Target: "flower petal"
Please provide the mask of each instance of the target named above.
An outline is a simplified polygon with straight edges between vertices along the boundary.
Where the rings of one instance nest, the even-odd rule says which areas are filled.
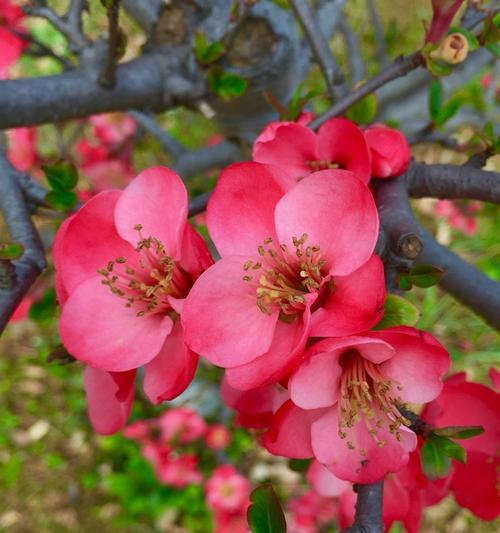
[[[348,482],[338,478],[323,465],[314,459],[307,471],[307,480],[309,483],[315,490],[319,494],[324,497],[337,497],[349,490],[351,490],[351,484]]]
[[[185,333],[185,341],[191,349],[207,358],[211,363],[225,367],[238,366],[249,362],[266,352],[271,345],[278,316],[278,310],[269,315],[262,312],[257,305],[255,287],[242,279],[245,272],[242,268],[248,257],[235,256],[222,259],[203,273],[193,286],[185,301],[181,318]]]
[[[319,130],[317,136],[317,151],[319,160],[327,160],[340,164],[343,169],[350,171],[365,184],[368,184],[371,177],[371,159],[369,147],[364,135],[360,128],[355,124],[347,119],[335,117],[324,123]]]
[[[229,384],[236,389],[247,390],[269,384],[278,382],[290,372],[300,357],[308,338],[310,313],[307,308],[303,316],[291,323],[277,322],[272,344],[267,352],[246,364],[226,369],[226,378]]]
[[[293,249],[292,237],[300,238],[303,234],[307,235],[307,246],[320,245],[320,256],[327,261],[327,265],[332,275],[344,276],[352,273],[371,258],[378,235],[378,216],[373,197],[367,186],[345,170],[324,170],[311,174],[308,178],[301,181],[278,202],[275,212],[275,224],[280,243],[286,243]]]
[[[84,371],[84,384],[86,395],[88,416],[95,431],[102,435],[111,435],[120,430],[125,424],[129,416],[134,396],[134,389],[135,369],[118,375],[87,366]],[[119,381],[120,387],[116,382]]]
[[[272,425],[270,429],[263,434],[263,445],[271,454],[287,457],[301,459],[309,458],[313,456],[313,451],[311,445],[311,436],[310,429],[312,423],[324,414],[325,410],[304,410],[294,405],[291,401],[286,401],[274,415]]]
[[[213,260],[206,244],[202,237],[198,234],[190,224],[186,222],[182,245],[180,263],[183,269],[186,271],[195,279],[205,270],[213,264]]]
[[[166,339],[160,351],[156,357],[146,364],[144,370],[144,381],[143,388],[150,401],[154,404],[158,404],[166,400],[172,400],[183,392],[191,382],[194,376],[198,362],[198,355],[191,351],[184,342],[183,337],[183,332],[181,324],[177,320],[171,332]]]
[[[307,127],[296,123],[285,122],[274,127],[272,132],[274,136],[269,136],[270,130],[264,130],[264,141],[259,137],[254,144],[252,155],[253,160],[262,163],[276,165],[288,173],[295,178],[305,176],[311,172],[311,167],[306,164],[306,161],[317,161],[316,150],[317,140],[314,132]]]
[[[222,172],[207,207],[207,226],[212,239],[222,257],[230,255],[256,255],[258,246],[266,239],[270,237],[276,240],[274,224],[274,209],[277,203],[287,190],[295,181],[288,177],[283,171],[276,167],[253,162],[245,162],[231,165]]]
[[[115,223],[119,235],[135,247],[139,239],[139,233],[133,228],[140,223],[142,227],[142,234],[145,238],[152,236],[160,240],[164,246],[168,255],[177,260],[180,258],[181,244],[187,219],[187,191],[182,181],[178,175],[166,167],[154,167],[143,171],[127,186],[116,206],[115,215]]]
[[[74,357],[96,368],[114,372],[120,372],[133,369],[147,363],[157,355],[161,348],[165,339],[172,329],[172,320],[167,316],[147,314],[138,318],[136,309],[125,307],[124,301],[102,284],[100,276],[83,281],[70,296],[63,308],[59,324],[59,330],[63,344]]]
[[[366,263],[351,274],[346,276],[338,276],[334,278],[335,289],[322,306],[313,313],[312,318],[311,336],[320,337],[349,335],[367,331],[379,321],[383,315],[385,295],[384,265],[378,256],[373,255]]]

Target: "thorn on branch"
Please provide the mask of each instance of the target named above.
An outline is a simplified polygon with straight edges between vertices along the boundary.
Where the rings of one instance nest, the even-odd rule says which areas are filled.
[[[107,8],[108,25],[109,29],[108,34],[108,38],[107,53],[104,65],[99,76],[99,84],[106,89],[111,89],[115,86],[116,80],[116,68],[119,55],[120,41],[122,38],[119,22],[120,0],[109,0]]]

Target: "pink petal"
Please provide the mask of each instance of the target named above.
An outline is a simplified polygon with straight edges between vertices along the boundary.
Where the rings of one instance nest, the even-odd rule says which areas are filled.
[[[137,256],[135,250],[117,234],[114,224],[114,211],[116,204],[122,193],[116,190],[110,190],[99,193],[92,198],[58,230],[62,233],[56,240],[55,265],[61,277],[61,284],[70,295],[77,285],[88,278],[95,276],[98,269],[106,268],[108,262],[122,256],[129,258]]]
[[[378,216],[372,194],[366,186],[345,170],[324,170],[311,174],[308,178],[301,181],[278,202],[275,212],[276,230],[281,243],[286,243],[293,250],[292,237],[300,238],[304,234],[308,235],[306,243],[310,246],[319,245],[322,258],[326,260],[331,275],[345,276],[352,273],[371,258],[378,235]]]
[[[195,279],[205,270],[213,264],[213,260],[206,244],[202,237],[197,233],[191,225],[188,222],[185,226],[181,252],[181,258],[180,263],[183,269],[185,270]]]
[[[337,497],[351,489],[351,484],[334,476],[324,465],[315,460],[310,465],[307,472],[307,480],[309,483],[315,490],[319,494],[324,497]]]
[[[365,137],[359,127],[349,120],[341,118],[332,118],[323,124],[319,130],[317,135],[317,139],[318,146],[317,151],[319,160],[328,160],[340,164],[343,169],[350,171],[365,184],[368,184],[371,177],[371,160],[369,147]]]
[[[179,259],[182,239],[187,218],[187,191],[180,177],[169,169],[164,167],[154,167],[143,171],[127,186],[117,204],[115,212],[115,222],[117,230],[121,237],[135,247],[139,239],[139,233],[133,228],[140,223],[142,227],[142,234],[145,238],[152,236],[160,240],[165,247],[166,253],[175,259]]]
[[[354,428],[343,428],[348,435],[344,440],[339,437],[339,423],[337,406],[327,411],[324,415],[312,424],[311,431],[312,448],[316,459],[325,465],[338,478],[357,483],[372,483],[382,479],[388,472],[397,472],[408,462],[409,452],[416,448],[417,442],[415,434],[403,426],[399,430],[401,437],[400,442],[389,432],[386,425],[378,430],[378,437],[380,441],[385,441],[385,446],[379,447],[373,437],[369,434],[362,415],[361,420],[354,424]],[[351,442],[355,449],[348,449],[347,442]],[[364,450],[367,455],[361,455],[359,450]],[[381,413],[376,413],[376,417],[381,417]]]
[[[286,122],[275,128],[273,138],[269,140],[258,139],[254,144],[252,155],[253,160],[262,163],[276,165],[291,175],[296,178],[304,176],[311,172],[311,167],[306,164],[306,161],[317,161],[316,146],[317,143],[316,136],[308,127],[295,123]]]
[[[172,400],[183,392],[191,382],[195,373],[198,361],[198,355],[191,351],[185,344],[183,338],[183,332],[181,324],[178,320],[174,326],[171,333],[167,337],[163,346],[157,356],[146,364],[144,370],[144,381],[143,388],[150,401],[154,404],[158,404],[166,400]]]
[[[261,311],[257,305],[254,285],[243,280],[245,273],[243,266],[249,257],[235,256],[235,257],[223,258],[201,275],[194,285],[185,301],[181,318],[185,333],[185,341],[191,349],[207,358],[211,363],[225,367],[238,366],[249,362],[266,352],[271,345],[278,316],[278,310],[269,315]]]
[[[0,27],[0,41],[1,45],[0,54],[0,69],[4,69],[17,61],[22,52],[24,45],[22,40],[9,31],[9,29],[4,27]]]
[[[290,372],[300,357],[308,338],[310,313],[308,308],[303,316],[291,323],[277,322],[272,344],[267,352],[247,364],[227,369],[226,376],[228,383],[236,389],[247,390],[269,384],[278,382]]]
[[[56,232],[52,246],[52,256],[56,270],[55,275],[55,285],[56,297],[59,305],[63,305],[68,298],[68,294],[63,282],[61,272],[57,269],[59,269],[63,259],[63,245],[67,229],[71,219],[76,215],[72,215],[63,221]]]
[[[126,372],[115,378],[116,374],[114,375],[104,371],[87,366],[84,372],[84,383],[87,401],[88,416],[95,431],[102,435],[109,435],[117,432],[124,426],[128,418],[131,408],[134,396],[134,388],[135,370]],[[119,387],[116,380],[121,382]]]
[[[272,425],[270,429],[263,434],[263,445],[271,454],[294,458],[303,459],[313,457],[313,452],[311,445],[311,434],[310,432],[311,424],[323,414],[325,410],[303,410],[296,406],[290,401],[286,401],[274,415]]]
[[[380,320],[383,314],[385,295],[384,265],[377,255],[373,255],[366,263],[351,274],[346,276],[337,276],[334,280],[335,286],[334,290],[325,303],[312,314],[312,322],[311,335],[320,337],[349,335],[368,330]]]
[[[283,171],[276,167],[253,162],[245,162],[231,165],[222,172],[207,207],[207,225],[212,239],[222,257],[230,255],[247,255],[252,256],[256,254],[258,246],[263,244],[264,239],[271,237],[276,241],[276,237],[274,225],[274,209],[277,203],[291,185],[295,183]]]
[[[120,372],[136,368],[147,363],[157,355],[161,348],[165,339],[172,329],[172,321],[169,316],[147,314],[141,317],[137,317],[137,309],[125,307],[123,299],[111,293],[108,287],[101,284],[101,277],[95,277],[82,282],[70,296],[63,308],[59,324],[59,330],[63,344],[74,357],[96,368],[114,372]]]
[[[381,364],[380,369],[382,373],[396,382],[403,388],[398,392],[403,400],[412,403],[426,403],[436,398],[441,391],[443,385],[441,379],[449,367],[450,362],[449,355],[445,349],[433,343],[428,343],[421,337],[401,332],[396,332],[388,330],[370,332],[368,336],[383,340],[392,346],[396,352],[394,357]]]

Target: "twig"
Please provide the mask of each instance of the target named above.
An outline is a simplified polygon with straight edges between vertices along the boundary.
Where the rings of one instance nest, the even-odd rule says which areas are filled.
[[[410,423],[409,427],[414,433],[423,437],[427,437],[432,430],[432,426],[431,426],[423,420],[414,412],[402,406],[398,406],[399,411]]]
[[[356,485],[358,497],[357,495],[355,520],[353,525],[346,529],[342,530],[342,533],[383,533],[384,529],[382,518],[383,488],[383,481],[371,484],[360,484]]]
[[[10,287],[0,289],[0,333],[5,327],[9,318],[15,310],[23,297],[41,272],[46,268],[43,246],[36,229],[31,220],[30,213],[25,201],[17,176],[17,172],[0,149],[0,207],[12,241],[24,245],[24,254],[20,259],[11,263],[15,268],[15,280],[11,279]],[[11,268],[10,274],[13,279],[14,273]]]
[[[377,59],[382,66],[387,66],[388,60],[386,45],[383,28],[375,5],[374,0],[366,0],[367,7],[374,35],[376,49],[376,53],[375,55]]]
[[[344,80],[335,61],[327,41],[315,19],[307,1],[305,0],[290,0],[290,4],[305,34],[315,58],[324,76],[331,98],[335,100],[339,95],[337,86]]]
[[[205,211],[207,204],[211,194],[211,191],[202,194],[190,200],[189,205],[189,217],[194,216]]]
[[[116,80],[116,65],[118,58],[118,52],[120,36],[119,20],[120,0],[111,0],[109,6],[107,7],[108,27],[109,25],[108,37],[107,52],[104,64],[99,76],[99,82],[102,87],[109,89],[114,87]]]
[[[133,110],[128,113],[140,126],[158,140],[163,150],[171,155],[175,159],[187,152],[186,148],[183,146],[170,135],[155,121],[153,117],[145,113]]]
[[[339,29],[343,36],[348,52],[348,59],[350,66],[352,82],[355,84],[360,81],[365,77],[365,69],[361,54],[357,37],[348,24],[344,16],[339,23]]]
[[[312,129],[316,129],[324,123],[328,119],[342,113],[359,100],[391,81],[402,76],[419,67],[424,65],[424,59],[420,51],[408,56],[398,58],[395,62],[367,81],[357,89],[351,92],[335,104],[328,110],[310,123],[309,125]]]
[[[500,172],[487,171],[468,166],[444,165],[428,165],[412,162],[406,176],[406,182],[409,195],[416,198],[427,197],[446,199],[472,199],[500,204]]]

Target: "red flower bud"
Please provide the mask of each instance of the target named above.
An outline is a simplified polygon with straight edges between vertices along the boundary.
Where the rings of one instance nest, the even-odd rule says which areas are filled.
[[[402,174],[408,167],[410,160],[410,151],[408,143],[402,133],[397,130],[381,125],[373,125],[365,130],[365,136],[371,152],[372,160],[372,177],[384,178],[396,176]]]

